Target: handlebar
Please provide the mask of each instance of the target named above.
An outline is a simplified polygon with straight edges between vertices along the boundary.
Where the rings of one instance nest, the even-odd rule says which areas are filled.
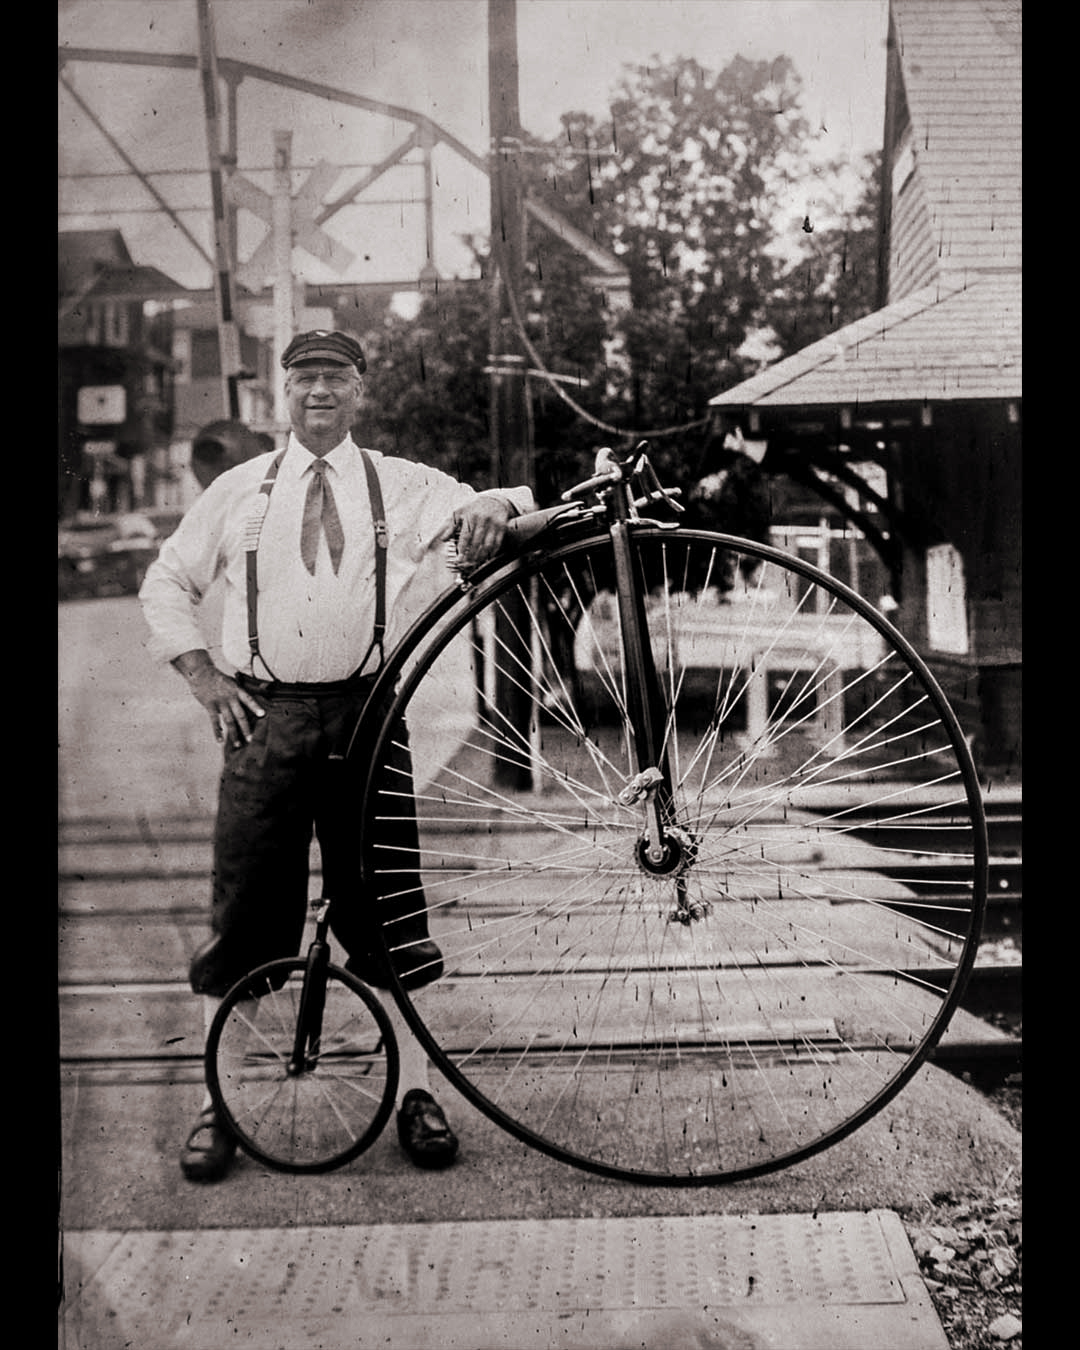
[[[644,452],[648,442],[643,441],[623,459],[611,447],[603,447],[596,452],[594,475],[562,493],[560,505],[536,510],[510,520],[506,528],[508,542],[519,547],[528,545],[560,518],[579,519],[604,511],[602,506],[585,507],[579,500],[593,494],[599,497],[618,485],[626,485],[628,492],[633,492],[635,484],[640,495],[630,497],[630,506],[634,509],[656,502],[663,502],[676,511],[685,509],[674,499],[681,494],[681,489],[664,489]],[[454,541],[450,540],[447,547],[450,570],[460,573]]]
[[[681,489],[664,489],[645,453],[648,443],[643,441],[623,460],[610,447],[603,447],[596,454],[594,475],[562,494],[562,500],[568,502],[593,492],[601,493],[619,484],[635,484],[642,495],[631,498],[631,505],[635,508],[654,502],[663,501],[677,511],[685,509],[673,499],[681,495]]]
[[[594,491],[599,491],[624,481],[635,471],[641,460],[641,452],[647,443],[643,441],[632,454],[623,460],[619,459],[615,451],[608,447],[602,447],[597,451],[595,459],[594,476],[562,493],[562,501],[570,501],[578,497],[587,495]]]
[[[602,447],[596,453],[594,475],[561,494],[561,505],[543,509],[516,518],[507,525],[507,534],[515,543],[526,544],[539,535],[560,517],[585,514],[579,499],[595,494],[599,496],[620,484],[637,484],[640,495],[630,499],[634,509],[661,500],[677,511],[685,509],[674,499],[681,494],[681,489],[664,489],[644,452],[648,443],[643,440],[632,452],[621,458],[611,447]]]
[[[515,518],[508,522],[506,528],[508,538],[520,544],[527,543],[547,529],[550,524],[559,517],[582,514],[581,507],[575,502],[568,501],[561,505],[537,510]]]

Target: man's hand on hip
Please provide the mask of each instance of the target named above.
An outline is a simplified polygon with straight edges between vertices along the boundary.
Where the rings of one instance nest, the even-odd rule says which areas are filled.
[[[210,718],[215,740],[239,745],[250,740],[256,721],[266,714],[258,702],[215,666],[208,652],[199,650],[185,653],[174,660],[172,664],[186,680],[193,695],[206,710]]]

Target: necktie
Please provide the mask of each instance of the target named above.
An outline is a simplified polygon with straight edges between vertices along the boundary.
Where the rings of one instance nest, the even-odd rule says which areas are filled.
[[[325,530],[334,573],[338,572],[344,548],[344,535],[331,487],[326,478],[327,464],[321,459],[315,459],[311,467],[311,477],[305,502],[301,535],[301,556],[309,573],[315,573],[320,529]]]

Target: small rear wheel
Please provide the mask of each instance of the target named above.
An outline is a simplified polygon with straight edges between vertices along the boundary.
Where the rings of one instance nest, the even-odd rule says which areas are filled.
[[[277,1170],[294,1173],[317,1173],[332,1170],[356,1158],[378,1138],[393,1109],[398,1085],[398,1048],[389,1019],[376,994],[348,972],[332,964],[311,978],[326,979],[320,1028],[311,1029],[298,1063],[296,1054],[298,1022],[308,962],[301,958],[286,958],[259,967],[236,984],[223,999],[211,1027],[206,1046],[206,1078],[216,1111],[249,1155]]]

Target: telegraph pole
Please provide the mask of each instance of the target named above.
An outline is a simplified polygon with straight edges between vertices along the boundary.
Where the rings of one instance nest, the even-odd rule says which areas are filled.
[[[520,311],[524,268],[524,213],[521,174],[521,131],[519,107],[516,0],[488,0],[491,241],[490,344],[489,352],[492,476],[495,486],[535,485],[532,451],[526,355],[506,295],[513,294]],[[521,680],[499,679],[502,662],[497,660],[493,695],[499,717],[515,728],[530,727],[528,743],[509,755],[497,755],[494,767],[495,780],[503,788],[526,791],[532,787],[532,746],[535,736],[536,703]],[[514,613],[501,612],[496,622],[496,650],[516,654],[521,669],[531,669],[531,655],[527,646],[530,627],[523,602]]]
[[[525,220],[521,174],[521,131],[519,105],[516,0],[488,0],[489,57],[489,116],[491,129],[490,172],[492,277],[490,333],[492,468],[495,485],[534,484],[525,353],[506,297],[509,290],[520,304],[524,274]]]
[[[235,312],[233,286],[233,245],[230,235],[221,144],[218,78],[213,22],[209,0],[198,0],[199,70],[202,87],[212,194],[215,263],[214,286],[217,302],[221,373],[226,415],[231,420],[239,420],[239,381],[241,369],[239,331]]]
[[[278,428],[288,425],[288,413],[281,368],[281,359],[295,331],[295,287],[292,269],[292,195],[291,176],[292,132],[276,131],[274,135],[274,164],[275,170],[272,221],[272,232],[274,263],[274,334],[273,357],[275,379],[274,392],[274,420]]]

